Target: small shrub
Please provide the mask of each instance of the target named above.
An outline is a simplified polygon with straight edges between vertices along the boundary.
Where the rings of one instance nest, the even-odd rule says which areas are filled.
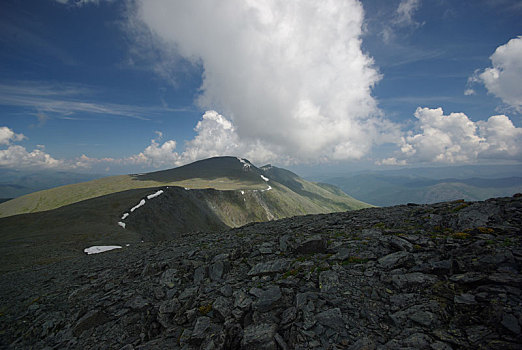
[[[198,308],[198,311],[203,315],[205,315],[209,313],[212,309],[212,304],[206,304],[208,305],[203,305]]]
[[[452,237],[456,238],[457,239],[466,239],[472,236],[468,233],[464,232],[457,232],[453,234],[452,233]]]

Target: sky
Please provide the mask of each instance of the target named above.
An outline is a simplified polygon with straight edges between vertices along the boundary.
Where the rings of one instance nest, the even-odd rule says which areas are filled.
[[[245,157],[257,165],[267,164],[314,169],[366,167],[383,169],[413,166],[480,164],[520,164],[522,157],[522,3],[517,0],[263,0],[208,0],[192,1],[170,0],[2,0],[0,10],[0,167],[12,169],[49,169],[110,174],[138,172],[170,168],[213,156],[226,155]]]

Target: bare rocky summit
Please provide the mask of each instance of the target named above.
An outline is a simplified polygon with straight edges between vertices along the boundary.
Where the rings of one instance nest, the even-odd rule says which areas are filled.
[[[522,244],[522,196],[477,202],[459,201],[429,205],[406,205],[331,214],[305,216],[264,223],[253,224],[222,232],[184,234],[172,240],[156,243],[147,243],[58,263],[36,269],[3,274],[0,280],[0,347],[20,349],[220,349],[522,349]]]

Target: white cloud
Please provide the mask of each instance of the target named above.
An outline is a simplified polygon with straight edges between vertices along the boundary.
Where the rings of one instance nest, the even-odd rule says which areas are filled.
[[[23,140],[26,137],[22,134],[17,134],[13,132],[10,128],[3,126],[4,127],[0,127],[0,145],[7,145],[14,141],[14,142]]]
[[[153,139],[148,147],[144,151],[123,160],[123,163],[134,164],[156,168],[161,167],[173,167],[180,164],[179,159],[179,154],[175,151],[176,147],[176,142],[173,140],[168,140],[161,145],[157,140]]]
[[[197,100],[200,106],[208,110],[216,110],[233,125],[233,130],[214,120],[204,118],[200,125],[199,136],[188,144],[187,158],[198,158],[221,150],[242,149],[242,145],[257,145],[251,148],[268,155],[287,155],[289,160],[306,162],[321,159],[357,159],[367,154],[385,131],[371,90],[381,77],[373,65],[373,60],[361,51],[361,37],[364,14],[360,2],[355,0],[247,1],[150,1],[138,0],[131,23],[139,22],[154,34],[149,38],[164,55],[179,55],[201,66],[203,79],[200,95]],[[210,140],[204,133],[211,130],[216,147],[214,152],[204,144]],[[173,56],[173,62],[180,61]]]
[[[0,149],[0,166],[12,168],[62,168],[64,165],[63,161],[55,159],[41,149],[36,149],[29,152],[23,146],[17,145],[11,145],[6,149]]]
[[[415,12],[420,6],[420,0],[401,0],[396,11],[395,23],[401,25],[418,25],[418,23],[413,20],[413,16]]]
[[[480,80],[485,86],[489,92],[502,100],[503,102],[512,107],[518,112],[522,112],[522,35],[512,39],[504,45],[498,47],[490,58],[492,62],[492,67],[486,69],[472,80]]]
[[[400,154],[397,158],[393,157],[380,161],[379,164],[406,164],[405,161],[412,162],[433,162],[448,163],[473,162],[486,159],[509,159],[522,160],[522,128],[516,128],[506,115],[498,115],[490,117],[487,121],[472,122],[465,113],[452,113],[444,115],[442,108],[432,109],[418,107],[414,115],[417,119],[418,134],[410,131],[407,136],[403,137],[400,146]]]
[[[6,145],[7,149],[0,149],[0,167],[21,168],[31,167],[40,168],[58,168],[64,165],[63,161],[52,158],[49,154],[45,153],[43,145],[38,145],[37,148],[29,152],[23,146],[17,145],[13,145],[12,143],[24,140],[26,137],[22,134],[17,134],[8,127],[4,126],[0,128],[0,145]]]
[[[474,95],[476,94],[475,90],[474,90],[470,88],[469,88],[464,91],[464,95],[469,96]]]

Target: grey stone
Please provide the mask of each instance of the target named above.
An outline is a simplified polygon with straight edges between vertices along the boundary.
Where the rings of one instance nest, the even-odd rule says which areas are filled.
[[[201,340],[208,336],[207,331],[210,327],[211,323],[210,318],[205,316],[202,316],[197,319],[196,323],[192,332],[191,337],[192,339]]]
[[[292,306],[284,310],[281,316],[281,324],[287,324],[295,320],[297,314],[297,310],[296,308]]]
[[[282,295],[279,286],[269,286],[266,290],[262,290],[258,295],[258,300],[253,304],[253,308],[261,312],[266,312],[273,308],[275,303],[276,303],[281,299]]]
[[[420,310],[408,316],[413,321],[423,326],[428,327],[432,325],[436,320],[436,316],[432,313],[428,311],[424,311]]]
[[[126,303],[126,306],[134,310],[139,310],[145,308],[148,304],[149,306],[149,301],[146,299],[140,296],[136,296],[130,300]]]
[[[344,328],[344,323],[341,312],[339,308],[334,308],[319,313],[315,316],[318,322],[323,325],[331,328],[338,329],[338,330]]]
[[[433,284],[438,280],[436,276],[425,274],[418,272],[412,272],[414,273],[409,273],[402,275],[396,275],[392,276],[392,282],[397,288],[402,289],[406,287],[417,286],[427,286]]]
[[[273,324],[267,324],[264,323],[256,325],[254,324],[245,328],[243,336],[241,343],[242,348],[246,350],[254,350],[258,349],[263,350],[277,350],[277,345],[274,338],[276,334],[277,330],[277,325]]]
[[[465,272],[467,273],[453,275],[448,279],[453,282],[465,283],[466,284],[471,283],[475,283],[481,281],[485,279],[485,277],[482,273],[476,272]]]
[[[505,328],[517,335],[520,335],[521,331],[521,329],[517,318],[511,314],[506,312],[503,316],[501,323]]]
[[[224,321],[228,319],[231,314],[232,310],[232,304],[230,300],[224,297],[221,296],[217,297],[212,305],[212,309],[216,312],[217,316],[221,318]]]
[[[464,304],[473,305],[477,303],[474,295],[466,293],[465,294],[457,295],[454,298],[454,302],[457,304]]]
[[[338,275],[335,271],[329,270],[320,273],[319,278],[319,287],[321,291],[327,293],[336,291],[339,284],[339,277]]]
[[[283,272],[287,270],[289,265],[288,261],[280,259],[274,260],[266,262],[262,262],[255,265],[248,273],[249,276],[257,276],[266,275]]]
[[[378,263],[383,267],[387,269],[393,269],[399,267],[411,258],[411,254],[405,251],[400,251],[398,252],[392,253],[378,259]]]
[[[223,261],[218,261],[210,265],[208,273],[209,273],[210,280],[217,281],[221,280],[224,274],[225,270],[225,265]]]
[[[195,284],[198,284],[202,282],[207,276],[207,267],[203,265],[198,267],[197,267],[194,272],[194,276],[193,279]]]
[[[173,288],[178,284],[179,280],[177,277],[177,270],[175,269],[167,269],[162,275],[161,279],[161,283],[169,288]]]
[[[235,299],[234,303],[234,307],[242,309],[246,309],[250,307],[253,301],[252,300],[247,294],[242,291],[235,291],[234,294]]]
[[[109,321],[108,317],[103,311],[99,310],[92,310],[87,313],[77,321],[73,329],[73,334],[77,337],[81,335],[85,331],[94,327],[100,326]]]
[[[322,237],[318,235],[317,235],[299,244],[296,249],[297,252],[303,254],[325,253],[327,250],[327,240]]]

